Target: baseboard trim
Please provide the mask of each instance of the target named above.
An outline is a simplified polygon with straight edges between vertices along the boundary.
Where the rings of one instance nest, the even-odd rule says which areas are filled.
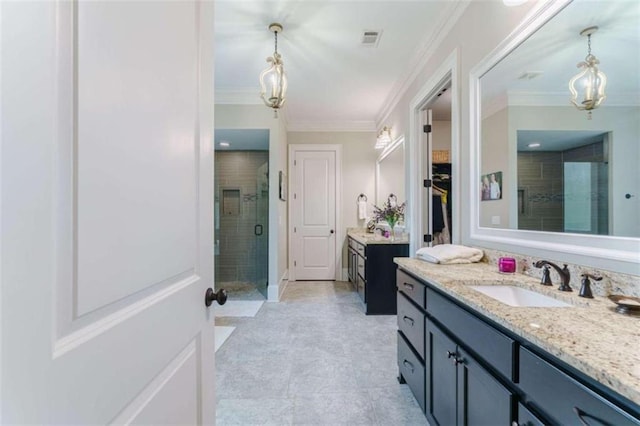
[[[269,286],[268,293],[268,297],[267,301],[272,302],[278,302],[280,301],[285,290],[288,284],[288,268],[283,274],[279,281],[278,285],[274,286]]]

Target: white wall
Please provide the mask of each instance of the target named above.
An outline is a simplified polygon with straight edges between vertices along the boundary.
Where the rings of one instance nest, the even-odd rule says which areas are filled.
[[[479,210],[480,218],[479,223],[481,227],[509,228],[511,223],[517,223],[517,205],[514,211],[515,217],[510,217],[510,204],[512,199],[517,204],[517,198],[511,195],[517,193],[517,177],[515,171],[518,157],[511,158],[513,154],[509,149],[509,111],[505,108],[482,120],[482,143],[480,169],[482,175],[495,172],[503,172],[502,193],[502,200],[481,201]],[[480,198],[480,175],[477,180],[475,196]],[[492,218],[498,217],[499,223],[493,225]],[[510,167],[511,163],[515,167]]]
[[[459,222],[451,224],[457,229],[462,243],[469,243],[470,233],[470,213],[468,208],[471,197],[478,196],[477,185],[470,186],[471,178],[469,174],[470,154],[470,128],[469,73],[474,66],[494,49],[513,31],[536,2],[529,2],[517,7],[508,7],[499,1],[471,1],[460,18],[448,34],[444,36],[422,68],[416,73],[417,77],[409,84],[407,89],[398,102],[387,114],[383,115],[380,121],[406,135],[410,135],[409,122],[411,101],[421,90],[425,84],[433,78],[435,73],[453,52],[457,51],[457,78],[458,96],[460,125],[459,129],[460,149],[458,164],[453,157],[452,162],[457,174],[454,178],[461,185],[458,191],[459,202],[454,204],[460,206]],[[416,143],[414,140],[407,143]]]
[[[282,290],[281,281],[288,271],[287,264],[288,245],[287,232],[288,219],[287,214],[287,203],[279,200],[279,176],[278,171],[287,171],[287,137],[286,128],[283,118],[275,118],[272,110],[262,105],[215,105],[215,128],[234,129],[266,129],[270,130],[269,173],[269,227],[270,231],[269,240],[269,277],[268,300],[279,300],[279,296]]]
[[[516,30],[532,10],[540,5],[532,0],[516,7],[508,7],[499,1],[471,1],[448,33],[433,43],[433,47],[421,68],[414,72],[415,78],[410,82],[398,101],[389,103],[391,109],[381,114],[378,124],[383,123],[409,136],[417,130],[409,128],[412,100],[418,95],[422,96],[425,91],[425,85],[441,78],[439,67],[447,63],[450,56],[455,55],[457,76],[453,82],[454,95],[457,91],[458,112],[460,121],[458,131],[460,143],[458,157],[452,158],[454,177],[461,185],[456,192],[460,215],[454,218],[453,228],[457,230],[462,244],[499,248],[486,239],[472,239],[472,229],[471,204],[478,196],[477,176],[470,176],[470,166],[475,159],[471,158],[471,113],[470,72]],[[509,245],[502,248],[513,252],[536,256],[548,256],[548,250],[527,247],[515,241]],[[602,258],[597,262],[599,268],[615,270],[628,267],[619,262]],[[563,260],[579,264],[593,261],[576,254],[568,253],[560,259],[552,258],[552,260]],[[416,141],[408,140],[408,146],[416,146]],[[623,160],[637,163],[637,155],[632,159]],[[563,241],[560,235],[556,241]]]
[[[451,151],[451,121],[433,120],[432,123],[432,150],[444,150]]]
[[[337,144],[342,145],[342,205],[341,220],[344,228],[359,227],[365,227],[365,220],[358,220],[356,202],[360,193],[366,194],[369,202],[369,212],[373,211],[372,206],[375,200],[375,166],[379,152],[374,149],[376,138],[375,132],[289,132],[287,138],[288,144]],[[343,258],[343,270],[347,264],[346,237],[342,244]]]

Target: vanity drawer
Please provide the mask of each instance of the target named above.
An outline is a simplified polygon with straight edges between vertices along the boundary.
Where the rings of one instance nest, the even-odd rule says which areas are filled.
[[[357,271],[360,276],[364,279],[366,280],[365,269],[365,263],[361,258],[357,263]]]
[[[424,413],[425,410],[425,370],[424,365],[410,347],[400,332],[398,332],[398,363],[399,371],[409,387]]]
[[[492,366],[510,380],[514,380],[514,356],[516,345],[514,341],[493,327],[435,291],[427,288],[426,302],[428,314],[436,319],[446,328],[457,337],[462,344],[473,351],[488,364]]]
[[[423,360],[424,360],[424,347],[425,329],[424,314],[419,308],[415,307],[403,293],[399,292],[397,294],[397,323],[399,329]]]
[[[425,308],[425,285],[416,279],[412,277],[398,268],[396,276],[396,287],[410,299],[423,309]]]
[[[614,405],[541,358],[521,346],[520,351],[519,376],[520,387],[526,395],[528,403],[536,408],[548,417],[550,422],[554,424],[600,424],[623,425],[639,425],[640,421]]]

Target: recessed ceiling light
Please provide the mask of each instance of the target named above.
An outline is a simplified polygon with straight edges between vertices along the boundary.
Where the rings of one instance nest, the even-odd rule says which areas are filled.
[[[230,145],[230,143],[225,141],[221,141],[219,144],[219,146],[224,147],[229,147]]]
[[[541,146],[541,144],[539,143],[531,143],[527,145],[530,148],[536,148]]]

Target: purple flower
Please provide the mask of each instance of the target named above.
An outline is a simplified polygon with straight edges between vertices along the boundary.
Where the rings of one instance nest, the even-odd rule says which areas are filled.
[[[373,214],[374,217],[378,222],[383,220],[388,222],[391,227],[392,227],[400,220],[404,218],[405,202],[399,205],[392,206],[390,200],[388,200],[380,207],[374,205]]]

